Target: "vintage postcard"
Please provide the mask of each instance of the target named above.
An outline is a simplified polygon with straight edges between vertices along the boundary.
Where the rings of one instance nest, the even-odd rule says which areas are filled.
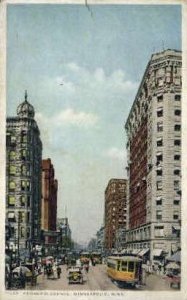
[[[0,56],[1,140],[1,237],[2,241],[1,258],[1,299],[33,298],[106,299],[138,298],[187,299],[185,284],[187,253],[187,220],[185,200],[186,194],[187,140],[186,109],[187,64],[186,27],[187,1],[23,1],[11,1],[0,2],[1,40]]]

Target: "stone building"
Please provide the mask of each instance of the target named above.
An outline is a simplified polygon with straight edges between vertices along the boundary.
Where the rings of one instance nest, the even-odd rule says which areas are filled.
[[[128,249],[134,253],[138,253],[142,256],[146,255],[151,261],[164,262],[165,257],[180,248],[180,233],[181,189],[181,88],[182,84],[181,71],[182,59],[180,51],[172,50],[169,49],[159,53],[153,54],[147,66],[125,126],[127,137],[128,167],[128,190],[127,194],[128,212],[128,217],[126,237]]]
[[[41,214],[41,171],[42,143],[40,137],[40,132],[37,124],[34,118],[35,112],[33,107],[27,100],[27,93],[25,93],[25,99],[17,108],[17,116],[13,117],[7,117],[6,148],[6,224],[9,233],[8,240],[8,246],[11,246],[17,249],[19,256],[19,252],[23,248],[31,249],[36,244],[40,242]]]
[[[56,243],[57,234],[56,230],[57,214],[57,198],[58,186],[58,182],[55,178],[55,173],[53,165],[50,158],[42,160],[42,191],[41,212],[41,227],[43,235],[44,243],[44,244],[49,246]]]
[[[109,250],[111,250],[115,248],[116,237],[116,233],[119,228],[126,228],[126,180],[124,179],[111,179],[108,183],[107,187],[105,191],[105,225],[104,223],[105,229],[105,248]]]

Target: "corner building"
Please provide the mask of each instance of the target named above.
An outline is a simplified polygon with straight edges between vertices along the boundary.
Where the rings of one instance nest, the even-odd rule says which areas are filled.
[[[8,227],[9,236],[8,239],[8,246],[14,247],[14,251],[26,248],[31,250],[32,247],[40,241],[41,213],[41,178],[42,144],[40,138],[40,132],[37,124],[34,118],[35,112],[33,107],[27,100],[27,93],[25,93],[25,100],[17,107],[17,116],[7,118],[6,147],[6,227]]]
[[[127,166],[128,181],[127,204],[128,218],[126,236],[126,245],[129,252],[145,257],[153,262],[164,262],[166,257],[172,254],[180,248],[181,200],[181,94],[182,80],[181,76],[182,56],[180,51],[172,50],[169,49],[162,52],[152,55],[151,59],[148,64],[127,120],[125,126],[127,137],[128,168]]]
[[[126,180],[124,179],[111,179],[108,183],[107,187],[105,191],[105,236],[104,240],[105,248],[109,250],[111,250],[115,248],[116,242],[116,235],[118,230],[122,229],[126,229]]]

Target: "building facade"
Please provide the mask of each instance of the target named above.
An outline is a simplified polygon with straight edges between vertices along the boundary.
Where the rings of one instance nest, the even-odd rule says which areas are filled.
[[[126,245],[131,252],[143,255],[147,255],[151,261],[159,261],[163,262],[165,258],[180,247],[181,175],[181,90],[182,84],[181,71],[182,61],[181,52],[169,49],[159,53],[153,54],[148,64],[126,123],[125,127],[127,135],[128,171],[128,184],[127,201],[128,217],[126,237],[127,242]]]
[[[40,238],[41,220],[41,171],[42,149],[42,143],[40,137],[40,132],[37,124],[34,118],[35,112],[33,107],[27,100],[27,93],[25,93],[25,99],[17,108],[17,116],[7,118],[6,147],[6,226],[8,229],[9,235],[7,240],[8,246],[11,246],[17,249],[19,256],[19,251],[25,248],[29,249],[39,242]]]
[[[105,191],[105,247],[106,249],[111,250],[115,248],[116,236],[116,232],[121,228],[127,229],[126,228],[126,180],[124,179],[111,179],[108,183],[107,187]]]
[[[55,178],[55,173],[53,165],[50,158],[42,160],[42,191],[41,212],[41,228],[43,233],[44,243],[46,245],[48,245],[55,244],[57,235],[56,231],[57,213],[57,198],[58,186],[58,182]]]

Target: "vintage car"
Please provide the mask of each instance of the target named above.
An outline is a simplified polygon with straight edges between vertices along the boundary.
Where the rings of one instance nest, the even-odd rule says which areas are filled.
[[[80,267],[73,267],[69,269],[68,272],[68,278],[69,284],[74,283],[79,283],[83,284],[83,276],[82,271]]]

